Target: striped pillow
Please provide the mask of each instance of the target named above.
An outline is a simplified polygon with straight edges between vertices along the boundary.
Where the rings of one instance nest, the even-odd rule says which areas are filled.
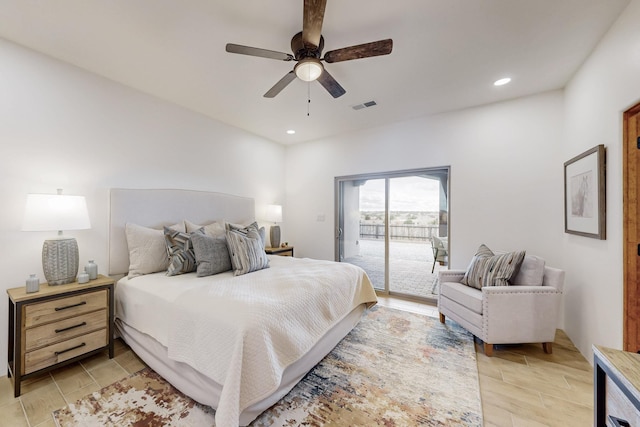
[[[231,223],[225,223],[225,229],[228,231],[236,231],[240,232],[245,235],[251,230],[254,229],[259,234],[263,247],[265,246],[266,238],[266,231],[264,227],[259,227],[258,223],[255,221],[250,224],[246,225],[235,224]]]
[[[164,234],[165,242],[169,259],[169,265],[167,269],[167,275],[172,276],[192,272],[196,270],[196,261],[193,246],[190,238],[191,234],[177,231],[164,226]],[[196,233],[204,234],[204,229],[200,228]]]
[[[479,289],[485,286],[506,286],[510,285],[510,280],[516,276],[525,256],[525,251],[510,252],[505,254],[495,255],[486,245],[482,244],[479,248],[472,260],[461,282],[466,285]]]
[[[264,246],[256,229],[250,230],[246,233],[239,231],[226,231],[227,243],[235,277],[241,275],[269,267],[269,261],[264,250]]]

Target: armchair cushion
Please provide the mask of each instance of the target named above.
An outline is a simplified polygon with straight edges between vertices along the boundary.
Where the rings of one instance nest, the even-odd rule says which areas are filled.
[[[486,245],[482,244],[479,248],[472,260],[461,282],[466,285],[479,289],[486,286],[508,286],[513,277],[515,277],[525,257],[525,251],[510,252],[505,254],[495,255]]]
[[[445,282],[447,285],[441,287],[441,296],[456,302],[462,306],[467,308],[473,312],[481,315],[483,307],[483,294],[476,289],[457,282]]]

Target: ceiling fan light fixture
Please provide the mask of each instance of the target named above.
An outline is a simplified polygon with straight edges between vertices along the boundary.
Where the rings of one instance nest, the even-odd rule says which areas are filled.
[[[304,58],[297,63],[294,69],[297,77],[302,80],[308,82],[313,81],[320,77],[323,71],[323,66],[318,58]]]

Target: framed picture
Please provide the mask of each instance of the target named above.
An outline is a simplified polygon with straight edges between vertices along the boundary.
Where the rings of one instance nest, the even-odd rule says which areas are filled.
[[[603,240],[606,239],[606,197],[605,174],[605,145],[599,145],[564,163],[565,223],[565,232],[569,233]]]

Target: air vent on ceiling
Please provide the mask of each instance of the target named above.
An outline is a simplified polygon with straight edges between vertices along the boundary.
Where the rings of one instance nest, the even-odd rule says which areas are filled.
[[[353,109],[355,110],[359,110],[377,105],[377,104],[374,100],[366,102],[352,106]]]

